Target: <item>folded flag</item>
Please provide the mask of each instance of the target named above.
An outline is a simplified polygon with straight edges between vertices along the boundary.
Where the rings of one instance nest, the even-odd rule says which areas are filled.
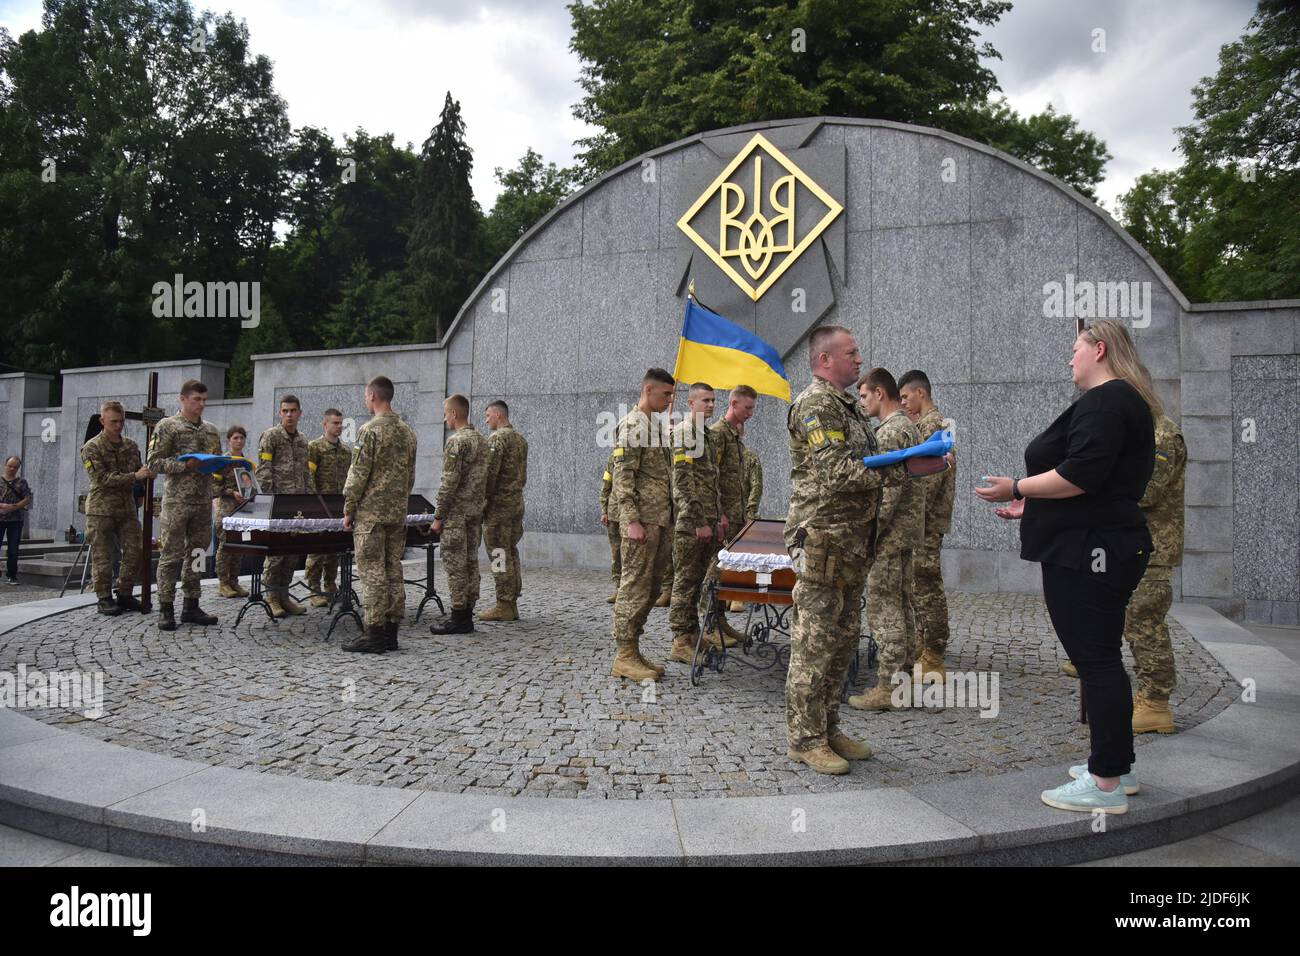
[[[226,455],[217,455],[202,453],[186,453],[177,457],[177,461],[186,461],[190,459],[197,459],[200,463],[198,470],[204,474],[212,474],[232,466],[251,471],[252,464],[248,459]]]
[[[954,445],[951,435],[947,430],[941,430],[934,433],[930,438],[918,445],[903,449],[865,457],[862,462],[868,467],[876,468],[898,463],[914,457],[931,456],[940,457],[947,454]]]
[[[706,382],[715,388],[729,389],[742,384],[750,385],[757,392],[790,401],[790,386],[781,359],[775,348],[749,331],[704,307],[688,296],[674,374],[675,378],[685,383]]]

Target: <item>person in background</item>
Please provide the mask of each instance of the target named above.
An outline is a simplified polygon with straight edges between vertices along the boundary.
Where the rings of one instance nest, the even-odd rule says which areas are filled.
[[[11,456],[4,461],[3,474],[0,478],[0,547],[8,539],[6,574],[6,584],[17,585],[19,545],[24,524],[25,510],[31,507],[32,496],[30,485],[18,475],[22,462],[18,456]]]
[[[215,529],[218,541],[215,565],[219,583],[219,596],[223,598],[247,597],[250,593],[238,583],[239,565],[239,556],[225,551],[225,534],[222,524],[223,519],[230,516],[246,500],[238,488],[235,469],[231,468],[214,476],[218,486],[217,502],[218,514]],[[244,453],[247,436],[246,429],[241,425],[236,424],[229,427],[226,433],[229,456],[248,461]]]

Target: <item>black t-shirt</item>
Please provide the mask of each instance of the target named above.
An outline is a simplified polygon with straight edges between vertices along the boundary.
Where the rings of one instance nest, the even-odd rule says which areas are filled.
[[[1152,541],[1139,505],[1154,466],[1154,423],[1148,405],[1130,383],[1118,378],[1089,389],[1024,450],[1027,477],[1055,470],[1085,493],[1064,499],[1026,499],[1021,526],[1021,559],[1059,564],[1078,570],[1091,565],[1093,548],[1103,547],[1109,560],[1124,560],[1152,551]]]

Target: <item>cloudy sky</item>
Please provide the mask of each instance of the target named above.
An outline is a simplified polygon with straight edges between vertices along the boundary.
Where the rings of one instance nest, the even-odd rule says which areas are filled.
[[[337,137],[360,126],[372,133],[389,132],[418,149],[434,124],[448,88],[461,101],[469,142],[475,152],[474,190],[486,210],[498,191],[492,169],[513,166],[528,146],[563,166],[573,160],[573,141],[585,132],[569,109],[579,97],[577,58],[568,50],[569,17],[561,0],[320,0],[217,0],[194,5],[232,12],[248,22],[254,50],[274,60],[277,91],[287,100],[292,124],[321,126]],[[990,64],[1012,106],[1025,114],[1052,104],[1104,139],[1112,155],[1100,193],[1108,210],[1142,171],[1176,164],[1174,128],[1191,120],[1191,86],[1216,68],[1218,48],[1240,35],[1254,8],[1252,0],[1020,0],[986,36],[1003,56]],[[40,26],[40,0],[0,0],[0,24],[15,34]],[[1095,30],[1104,30],[1105,52],[1093,52]]]

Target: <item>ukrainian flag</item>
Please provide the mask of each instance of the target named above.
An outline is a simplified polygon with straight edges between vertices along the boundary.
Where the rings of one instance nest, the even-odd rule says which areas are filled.
[[[778,397],[788,402],[791,398],[790,385],[779,355],[774,347],[736,324],[701,306],[688,296],[674,375],[682,383],[703,381],[718,389],[729,389],[741,384],[749,385],[759,393]]]

